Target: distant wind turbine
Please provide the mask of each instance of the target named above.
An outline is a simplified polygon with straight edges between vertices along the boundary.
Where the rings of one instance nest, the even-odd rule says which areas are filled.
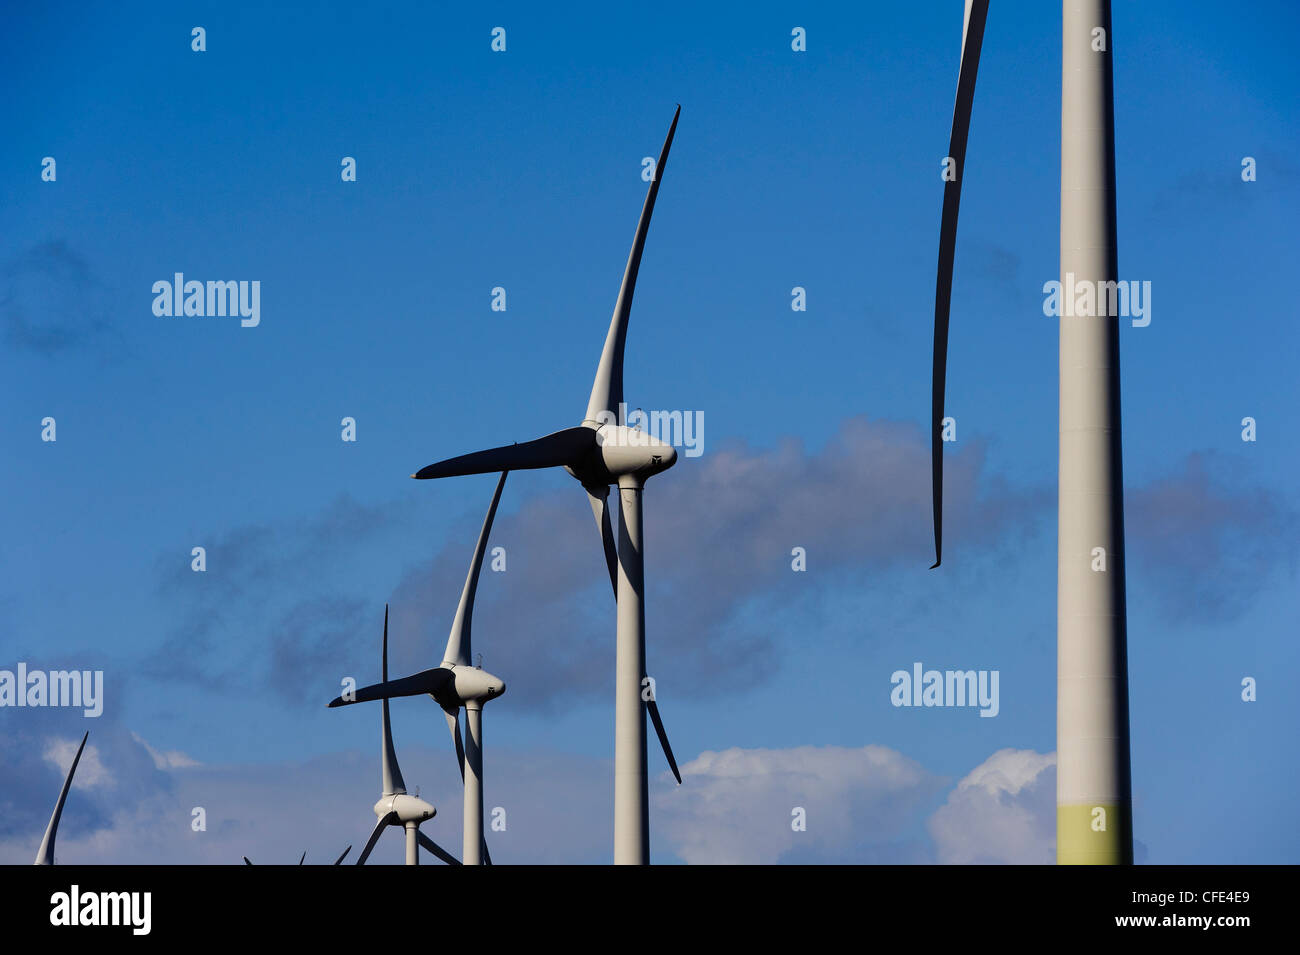
[[[390,698],[428,694],[443,708],[452,737],[464,785],[464,822],[463,861],[465,865],[491,864],[483,833],[483,764],[482,705],[505,692],[505,681],[471,665],[471,625],[475,595],[488,540],[507,474],[503,472],[499,479],[478,539],[441,665],[408,677],[361,688],[345,698],[339,696],[328,705],[334,707],[380,699],[386,702]],[[469,737],[463,742],[459,722],[459,710],[464,707]]]
[[[66,799],[70,789],[75,772],[88,738],[88,730],[83,736],[64,782],[35,860],[34,865],[54,865],[55,840],[59,823]]]
[[[419,829],[420,824],[436,815],[436,809],[430,803],[407,793],[392,741],[388,700],[383,698],[381,722],[381,779],[382,795],[372,809],[379,819],[357,861],[357,865],[364,865],[384,829],[390,826],[405,828],[406,837],[406,865],[419,865],[418,847],[422,846],[446,863],[456,865],[461,864]],[[388,609],[386,604],[385,612],[381,666],[382,679],[387,683]]]
[[[332,865],[336,866],[341,865],[344,859],[350,851],[352,847],[350,844],[335,861]],[[305,864],[305,860],[306,850],[301,855],[298,865],[301,866]],[[249,866],[254,865],[247,856],[242,856],[244,863]]]
[[[502,471],[564,467],[586,490],[602,540],[608,570],[617,600],[615,763],[615,833],[614,860],[616,864],[646,864],[649,859],[649,834],[646,711],[651,717],[669,764],[680,783],[680,777],[646,673],[642,493],[646,479],[671,467],[678,457],[673,446],[618,422],[623,400],[624,351],[632,300],[649,224],[680,112],[677,107],[646,196],[582,424],[527,442],[468,454],[429,465],[412,476],[421,480]],[[608,507],[609,485],[619,485],[620,519],[616,546]]]

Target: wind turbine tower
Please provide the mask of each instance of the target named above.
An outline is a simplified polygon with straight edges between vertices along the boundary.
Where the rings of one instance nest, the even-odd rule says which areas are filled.
[[[1061,299],[1059,342],[1057,860],[1061,864],[1132,864],[1132,839],[1118,318],[1108,313],[1098,293],[1093,315],[1075,315],[1064,301],[1072,284],[1087,282],[1097,289],[1117,287],[1117,260],[1111,12],[1109,0],[1063,0],[1062,55],[1060,242]]]
[[[1132,864],[1132,843],[1118,322],[1119,287],[1117,259],[1111,8],[1109,0],[1063,0],[1060,201],[1058,560],[1057,861],[1063,864]],[[955,175],[945,178],[936,292],[931,441],[936,568],[942,560],[943,431],[947,352],[957,220],[975,85],[989,0],[967,0],[959,78],[948,157]]]

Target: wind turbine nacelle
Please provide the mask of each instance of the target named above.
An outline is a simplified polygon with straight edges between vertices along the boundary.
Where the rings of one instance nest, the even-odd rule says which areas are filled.
[[[644,431],[621,425],[606,424],[597,429],[597,441],[601,459],[610,476],[616,478],[627,475],[636,475],[643,478],[659,473],[671,467],[676,461],[677,453],[671,445],[656,438]]]
[[[433,805],[417,797],[403,793],[381,798],[373,807],[376,816],[382,818],[392,812],[396,813],[399,821],[404,825],[411,822],[420,823],[435,816],[437,811]]]
[[[479,668],[462,666],[453,668],[456,694],[462,703],[477,702],[481,703],[501,695],[505,692],[505,681]]]

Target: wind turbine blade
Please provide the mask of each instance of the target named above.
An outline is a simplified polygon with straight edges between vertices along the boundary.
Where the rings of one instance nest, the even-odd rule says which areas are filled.
[[[459,666],[468,666],[471,658],[471,627],[474,599],[488,540],[502,491],[508,472],[504,470],[499,479],[479,536],[445,651],[444,662]]]
[[[382,792],[385,796],[406,792],[392,740],[388,699],[384,697],[382,703],[381,776]],[[386,603],[381,660],[381,676],[386,684],[387,678],[388,616],[389,612]]]
[[[417,838],[421,846],[447,864],[452,865],[461,865],[462,863],[437,844],[429,837],[421,831],[417,831]]]
[[[482,845],[483,863],[486,865],[492,865],[492,861],[488,849],[485,836]]]
[[[387,700],[393,698],[430,694],[435,695],[454,682],[454,676],[450,670],[442,667],[435,667],[407,677],[375,684],[353,691],[351,698],[337,697],[327,705],[331,708],[378,700]]]
[[[682,779],[668,740],[658,709],[656,701],[652,699],[647,702],[647,708],[665,755],[678,784],[682,784]]]
[[[352,847],[350,844],[336,860],[333,865],[337,866],[342,864],[343,861],[349,853]]]
[[[301,866],[305,863],[305,858],[306,853],[305,849],[300,858],[298,865]]]
[[[954,161],[954,178],[945,180],[936,286],[932,391],[932,432],[931,437],[933,522],[936,560],[931,570],[940,566],[942,553],[942,521],[943,477],[942,438],[950,312],[957,226],[961,187],[965,172],[965,157],[977,74],[989,0],[968,0],[958,87],[950,136],[949,155]]]
[[[57,830],[66,799],[69,792],[75,772],[88,738],[88,731],[84,734],[64,782],[35,860],[35,865],[54,865],[54,853]]]
[[[253,864],[247,856],[243,856],[243,860],[246,865],[252,866]]]
[[[615,597],[617,599],[617,568],[618,562],[616,545],[608,506],[609,486],[596,487],[585,486],[597,525],[601,535],[605,558]]]
[[[594,429],[580,426],[559,431],[535,440],[462,455],[427,466],[411,476],[417,479],[432,479],[492,472],[535,469],[576,464],[597,450],[597,441]]]
[[[396,812],[391,812],[379,819],[356,863],[359,866],[364,865],[384,829],[397,821],[397,816]]]
[[[462,783],[465,777],[465,752],[459,722],[459,707],[444,708],[445,715],[456,751]]]
[[[623,399],[623,370],[627,328],[636,283],[647,234],[657,195],[666,167],[669,153],[680,113],[678,105],[656,165],[639,220],[609,329],[596,374],[585,420],[592,423],[606,423],[599,418],[602,412],[616,414]]]

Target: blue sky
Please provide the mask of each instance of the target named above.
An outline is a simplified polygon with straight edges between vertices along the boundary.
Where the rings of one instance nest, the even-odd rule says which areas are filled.
[[[95,832],[117,832],[126,858],[132,806],[221,798],[231,845],[273,838],[255,827],[295,779],[347,777],[351,789],[314,822],[319,855],[367,830],[377,713],[325,710],[343,675],[374,676],[384,601],[393,601],[395,670],[437,663],[492,482],[486,477],[417,484],[405,476],[440,457],[544,434],[580,420],[644,192],[640,160],[657,153],[676,103],[683,111],[642,266],[626,354],[630,404],[703,413],[705,451],[652,482],[647,495],[649,665],[679,761],[697,761],[697,794],[726,790],[707,755],[739,747],[772,806],[828,798],[816,845],[772,849],[790,860],[962,860],[932,816],[966,791],[956,784],[1002,749],[1047,754],[1055,748],[1055,510],[1057,338],[1040,290],[1057,272],[1060,15],[1054,4],[993,2],[981,60],[958,236],[947,411],[956,418],[944,568],[929,572],[928,417],[935,255],[963,5],[748,5],[744,11],[496,5],[485,11],[314,4],[269,11],[153,4],[93,11],[55,4],[6,14],[0,221],[0,522],[0,665],[102,667],[109,687],[105,717],[0,710],[5,764],[0,859],[30,857],[62,774],[49,748],[90,728],[104,771],[69,800],[66,857],[91,857]],[[1289,803],[1297,787],[1296,498],[1294,273],[1298,156],[1296,9],[1279,1],[1232,12],[1203,3],[1115,4],[1114,37],[1121,277],[1152,281],[1152,324],[1122,331],[1135,834],[1150,862],[1296,862],[1300,855]],[[503,839],[499,859],[602,861],[609,828],[592,815],[562,851],[545,837],[572,810],[575,779],[606,785],[612,738],[613,611],[586,502],[567,475],[532,471],[509,478],[493,543],[507,547],[508,569],[481,586],[475,647],[511,689],[488,709],[488,794],[548,792]],[[913,663],[1001,671],[1001,713],[891,707],[889,674]],[[405,700],[393,715],[407,779],[440,793],[440,841],[455,843],[454,764],[432,703]],[[260,280],[262,322],[154,316],[151,285],[180,271],[190,278]],[[690,835],[707,826],[689,774],[680,793],[660,792],[652,832],[659,861],[724,859],[730,850]],[[185,807],[167,861],[238,861],[214,830],[194,845]],[[869,801],[868,745],[919,769],[880,803]],[[1025,780],[977,811],[995,813],[1030,789],[1050,793],[1049,766],[1020,761]],[[804,794],[762,788],[809,747]],[[137,738],[203,767],[145,761]],[[193,546],[208,548],[208,572],[188,570]],[[1259,702],[1240,701],[1242,677],[1259,680]],[[808,548],[808,572],[790,571],[792,547]],[[43,417],[57,418],[58,442],[39,440]],[[339,180],[343,156],[356,157],[357,182]],[[358,441],[340,441],[342,417],[357,419]],[[492,27],[507,29],[507,52],[490,51]],[[807,52],[790,50],[792,27],[807,28]],[[1244,416],[1258,419],[1258,441],[1239,439]],[[207,51],[190,50],[191,27],[206,27]],[[807,312],[790,310],[792,287],[807,289]],[[1242,157],[1257,159],[1258,181],[1241,181]],[[44,156],[56,158],[57,181],[40,181]],[[490,309],[493,287],[507,289],[507,311]],[[863,829],[861,805],[891,825]]]

